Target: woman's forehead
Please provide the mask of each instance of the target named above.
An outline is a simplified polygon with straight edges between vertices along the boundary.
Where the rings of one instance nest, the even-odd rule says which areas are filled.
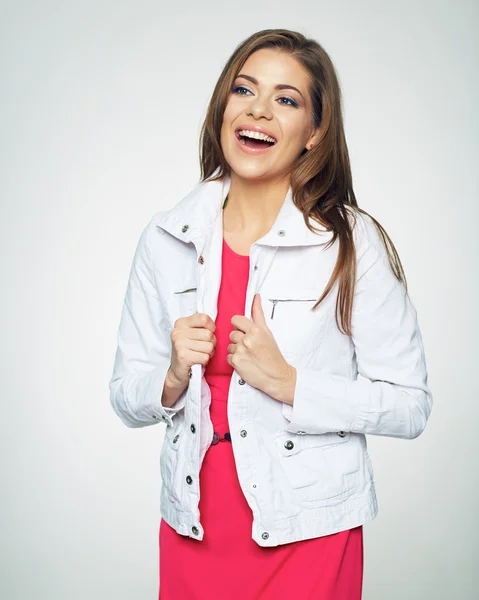
[[[287,84],[299,87],[295,84],[304,85],[308,82],[308,73],[297,59],[288,52],[266,48],[256,51],[251,55],[247,59],[237,75],[246,74],[257,79],[259,86],[263,84],[268,85]]]

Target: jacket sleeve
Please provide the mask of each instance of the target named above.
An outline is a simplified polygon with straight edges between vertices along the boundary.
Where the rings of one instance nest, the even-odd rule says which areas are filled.
[[[170,409],[160,404],[166,374],[170,365],[171,353],[171,342],[162,304],[154,278],[152,266],[152,257],[149,238],[155,227],[152,219],[140,236],[131,268],[121,315],[113,373],[110,382],[110,402],[115,412],[127,427],[136,428],[155,424],[162,421],[172,424],[174,415],[185,406],[186,389]]]
[[[410,439],[415,438],[423,432],[431,411],[433,399],[429,386],[423,344],[415,308],[404,287],[391,270],[384,244],[371,219],[367,216],[358,215],[358,228],[354,230],[357,238],[357,273],[352,316],[352,335],[357,373],[352,374],[352,378],[297,366],[297,378],[293,406],[284,404],[283,414],[290,420],[285,430],[295,433],[299,431],[314,434],[338,431],[345,431]]]

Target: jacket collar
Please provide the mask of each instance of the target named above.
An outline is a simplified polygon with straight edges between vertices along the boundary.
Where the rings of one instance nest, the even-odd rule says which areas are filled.
[[[217,219],[221,217],[223,203],[228,193],[231,183],[231,177],[227,175],[221,180],[200,182],[181,200],[172,209],[159,213],[156,219],[156,226],[163,229],[180,240],[187,243],[206,239],[213,232]],[[292,198],[292,190],[290,186],[276,220],[270,231],[255,244],[275,247],[304,246],[325,244],[332,239],[333,233],[320,226],[317,222],[310,220],[314,227],[319,230],[318,233],[311,232],[306,226],[302,212],[294,205]]]

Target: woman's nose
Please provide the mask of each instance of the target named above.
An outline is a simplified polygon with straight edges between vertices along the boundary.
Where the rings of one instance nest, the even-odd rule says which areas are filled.
[[[256,119],[263,117],[270,119],[272,118],[272,111],[269,102],[266,98],[262,98],[261,96],[258,96],[252,100],[249,106],[248,114],[252,115]]]

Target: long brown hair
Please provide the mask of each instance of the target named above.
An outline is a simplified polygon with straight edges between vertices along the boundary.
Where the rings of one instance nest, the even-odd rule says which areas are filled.
[[[292,169],[290,177],[293,203],[303,212],[306,225],[313,232],[314,228],[309,222],[309,217],[334,233],[329,246],[339,237],[338,257],[330,279],[314,308],[318,306],[331,290],[338,279],[338,292],[336,306],[336,320],[339,330],[348,336],[352,335],[351,325],[356,273],[356,250],[353,237],[354,213],[360,212],[370,217],[377,229],[386,248],[390,266],[394,274],[407,290],[406,278],[394,244],[380,223],[365,211],[359,208],[354,194],[348,149],[345,138],[342,113],[342,96],[335,68],[324,48],[315,40],[306,38],[303,34],[285,29],[267,29],[255,33],[239,44],[227,62],[214,89],[200,135],[200,155],[201,181],[221,179],[232,172],[222,152],[220,137],[223,116],[234,80],[249,56],[261,48],[271,48],[290,53],[309,74],[313,127],[320,127],[321,137],[313,149],[308,151],[304,149]],[[347,217],[353,214],[353,222]],[[211,176],[219,168],[218,174]]]

